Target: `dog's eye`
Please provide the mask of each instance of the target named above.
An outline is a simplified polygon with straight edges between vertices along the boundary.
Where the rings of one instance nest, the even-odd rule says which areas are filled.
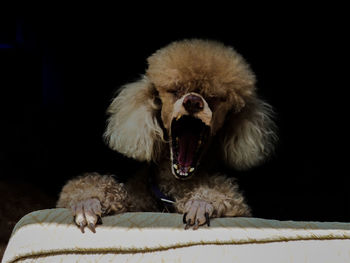
[[[175,96],[176,97],[180,97],[181,95],[181,91],[177,89],[173,89],[175,90],[167,90],[167,92]]]
[[[219,103],[224,102],[225,100],[224,98],[216,97],[212,96],[214,97],[210,97],[206,98],[206,100],[209,106],[212,110],[216,108],[217,107]]]
[[[206,99],[206,100],[210,108],[215,108],[219,102],[220,101],[219,98],[215,97],[209,97],[207,98]]]

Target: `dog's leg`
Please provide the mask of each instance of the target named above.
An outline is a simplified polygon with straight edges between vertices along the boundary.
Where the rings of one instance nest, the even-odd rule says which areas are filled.
[[[224,217],[247,216],[251,215],[248,205],[246,204],[242,195],[238,190],[238,186],[234,182],[234,181],[223,176],[214,176],[212,177],[208,177],[203,180],[189,192],[185,193],[184,197],[177,199],[176,205],[177,211],[184,214],[183,220],[186,225],[184,229],[189,229],[192,225],[194,230],[203,225],[210,225],[210,218],[217,217]]]
[[[190,200],[186,202],[185,207],[183,221],[185,225],[186,223],[185,229],[189,229],[192,225],[194,230],[198,229],[200,225],[202,225],[206,224],[210,227],[210,218],[214,212],[214,208],[212,204],[208,202],[200,200]]]
[[[102,214],[102,210],[100,201],[96,198],[90,198],[92,199],[87,199],[74,204],[71,207],[74,217],[74,221],[81,230],[83,234],[85,226],[87,226],[91,231],[95,233],[95,225],[102,223],[102,219],[101,218]]]
[[[124,184],[117,182],[113,176],[101,175],[94,173],[89,173],[69,181],[63,188],[57,203],[57,207],[62,207],[71,209],[74,216],[74,220],[83,233],[86,226],[90,228],[94,233],[96,224],[101,223],[101,216],[113,213],[119,213],[127,210],[126,205],[127,192],[126,192]]]

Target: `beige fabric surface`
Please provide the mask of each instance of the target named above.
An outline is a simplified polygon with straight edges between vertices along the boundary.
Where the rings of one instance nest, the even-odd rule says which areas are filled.
[[[33,212],[27,215],[20,220],[15,227],[3,258],[3,262],[174,262],[311,262],[350,262],[350,223],[322,222],[303,222],[270,220],[255,218],[227,218],[213,219],[210,227],[203,227],[195,231],[183,229],[182,216],[177,214],[157,213],[127,213],[103,218],[103,225],[97,227],[95,235],[87,229],[84,235],[74,224],[72,215],[68,209],[50,209]]]

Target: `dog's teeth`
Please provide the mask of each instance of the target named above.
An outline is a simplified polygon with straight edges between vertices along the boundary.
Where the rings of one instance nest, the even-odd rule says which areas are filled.
[[[176,118],[176,121],[178,121],[182,116],[180,113]]]
[[[178,170],[178,166],[175,164],[172,166],[177,170]]]
[[[189,172],[193,172],[194,170],[194,168],[192,166],[189,170]]]

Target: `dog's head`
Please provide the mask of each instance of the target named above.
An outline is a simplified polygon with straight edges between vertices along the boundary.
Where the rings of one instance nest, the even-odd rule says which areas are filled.
[[[241,56],[232,49],[216,42],[199,40],[186,40],[179,42],[175,42],[153,54],[148,60],[149,66],[143,79],[138,82],[126,85],[116,97],[109,108],[109,122],[105,135],[110,147],[130,157],[143,161],[158,161],[164,154],[164,150],[170,150],[172,172],[176,178],[186,179],[195,173],[196,168],[212,137],[220,132],[220,143],[222,150],[222,157],[227,164],[239,169],[247,168],[261,162],[271,152],[273,143],[276,137],[273,131],[274,124],[271,120],[271,110],[270,106],[258,99],[255,90],[255,78],[252,72]]]

